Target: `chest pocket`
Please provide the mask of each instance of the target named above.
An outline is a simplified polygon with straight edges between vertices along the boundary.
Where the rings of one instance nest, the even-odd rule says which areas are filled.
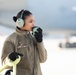
[[[24,57],[25,55],[29,49],[29,44],[22,42],[18,42],[17,51],[18,52],[23,54]]]
[[[31,50],[33,50],[33,46],[35,45],[33,44],[33,38],[31,37],[31,35],[23,36],[19,38],[19,40],[18,40],[18,46],[17,46],[18,51],[20,52],[20,51],[26,54],[28,52],[30,53]],[[27,52],[26,51],[27,51]],[[25,52],[26,52],[26,53]]]
[[[17,49],[21,49],[24,48],[24,49],[30,45],[20,42],[19,41]]]
[[[34,46],[32,37],[29,35],[26,38],[25,36],[22,36],[22,37],[18,37],[18,41],[17,41],[17,52],[22,53],[24,58],[26,55],[28,56],[32,52],[32,50],[34,50],[34,47],[33,47]],[[27,54],[28,54],[28,55]]]

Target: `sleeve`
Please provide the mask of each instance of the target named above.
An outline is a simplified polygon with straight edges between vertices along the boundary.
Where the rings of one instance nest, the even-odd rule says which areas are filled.
[[[40,63],[44,63],[46,61],[47,57],[47,52],[45,48],[44,49],[44,45],[43,42],[39,43],[37,41],[37,48],[38,50]]]
[[[13,52],[15,48],[13,43],[12,43],[9,41],[5,41],[4,44],[2,51],[1,59],[2,65],[5,64],[6,64],[6,57],[7,57],[9,53]]]

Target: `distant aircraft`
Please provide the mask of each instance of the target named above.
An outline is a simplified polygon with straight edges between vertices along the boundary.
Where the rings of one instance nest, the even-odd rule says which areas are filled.
[[[11,27],[15,27],[15,23],[13,22],[12,17],[18,13],[21,9],[25,9],[30,10],[33,14],[35,18],[36,25],[40,26],[41,27],[46,31],[44,32],[48,31],[47,32],[51,31],[52,34],[52,32],[55,33],[67,33],[67,34],[71,32],[74,33],[76,33],[76,1],[74,0],[69,0],[71,1],[67,0],[44,0],[46,1],[42,0],[20,0],[22,1],[16,0],[0,0],[0,24],[5,25]]]

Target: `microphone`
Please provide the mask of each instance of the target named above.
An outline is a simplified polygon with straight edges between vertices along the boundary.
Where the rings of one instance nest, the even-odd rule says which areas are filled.
[[[36,30],[40,27],[36,26],[34,26],[32,29],[32,33],[34,36],[35,32],[39,32]]]

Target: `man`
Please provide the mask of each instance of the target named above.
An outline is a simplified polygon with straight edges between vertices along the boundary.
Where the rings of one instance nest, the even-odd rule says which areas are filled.
[[[15,59],[18,58],[18,55],[22,56],[21,59],[21,60],[17,66],[17,74],[15,75],[42,75],[41,69],[40,67],[40,63],[44,63],[46,61],[47,57],[47,52],[44,47],[43,42],[43,38],[42,29],[40,27],[34,26],[34,18],[31,12],[27,10],[22,10],[16,15],[18,16],[14,16],[13,19],[16,23],[16,32],[12,33],[6,40],[3,47],[2,54],[2,58],[1,56],[2,62],[2,63],[6,64],[6,58],[9,57],[7,58],[13,61],[17,60]],[[8,68],[11,68],[12,69],[9,65]],[[31,31],[32,33],[32,34],[30,33]]]

